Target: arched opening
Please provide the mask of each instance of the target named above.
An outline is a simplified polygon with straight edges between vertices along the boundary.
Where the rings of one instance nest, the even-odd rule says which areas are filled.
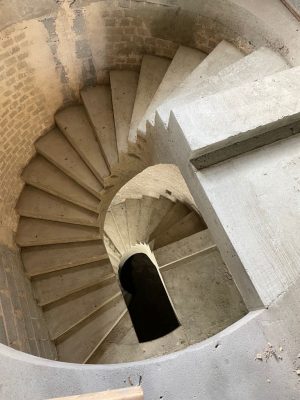
[[[124,298],[139,342],[145,342],[157,339],[171,332],[180,326],[180,324],[172,304],[157,268],[146,254],[142,253],[138,253],[129,257],[119,269],[119,277]]]

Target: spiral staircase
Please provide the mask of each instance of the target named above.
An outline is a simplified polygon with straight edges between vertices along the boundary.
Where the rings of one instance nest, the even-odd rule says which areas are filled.
[[[20,248],[26,274],[30,278],[37,302],[43,311],[51,338],[55,343],[59,360],[80,363],[94,363],[109,362],[105,354],[111,342],[115,345],[127,334],[136,359],[158,355],[185,347],[191,342],[186,333],[184,324],[173,333],[152,343],[141,345],[137,341],[118,282],[118,268],[121,258],[141,243],[158,256],[158,265],[162,272],[180,265],[180,257],[164,264],[163,249],[191,238],[196,238],[194,248],[189,248],[184,255],[185,259],[217,250],[204,221],[196,208],[167,194],[154,196],[146,194],[114,204],[113,197],[127,181],[151,164],[151,144],[148,139],[150,135],[155,135],[155,111],[166,128],[173,105],[187,104],[198,98],[203,97],[263,78],[289,68],[281,56],[267,48],[261,48],[248,55],[223,40],[208,56],[198,50],[180,46],[173,60],[150,55],[143,56],[140,73],[124,70],[110,71],[110,84],[84,88],[81,92],[81,103],[61,109],[55,116],[56,126],[35,143],[36,154],[21,174],[25,184],[17,205],[17,210],[20,216],[16,240]],[[238,314],[232,319],[231,323],[247,312],[243,304]]]

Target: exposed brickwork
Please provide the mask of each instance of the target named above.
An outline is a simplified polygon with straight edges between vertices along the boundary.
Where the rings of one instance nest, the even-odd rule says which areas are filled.
[[[0,127],[1,131],[0,140],[0,180],[1,184],[0,201],[0,226],[9,227],[15,229],[17,218],[14,209],[15,203],[22,187],[22,183],[20,175],[25,165],[34,153],[33,144],[36,139],[51,122],[51,118],[42,106],[45,101],[37,89],[34,85],[32,69],[27,65],[26,60],[28,56],[27,48],[28,44],[26,39],[25,32],[18,31],[14,32],[12,28],[0,34]]]
[[[136,4],[125,1],[112,1],[109,7],[102,10],[101,16],[105,26],[104,31],[105,43],[103,52],[105,59],[104,69],[117,68],[131,68],[135,69],[139,67],[143,54],[152,54],[169,58],[173,57],[178,47],[178,43],[171,40],[153,36],[149,24],[149,13],[145,19],[145,12],[140,7],[136,8]],[[162,7],[154,5],[157,13]]]
[[[56,355],[55,347],[50,340],[45,323],[43,319],[42,312],[35,302],[29,280],[25,277],[20,259],[19,253],[12,251],[0,245],[0,342],[22,351],[46,358],[55,359]]]
[[[46,17],[38,22],[12,26],[0,33],[0,180],[1,187],[0,200],[0,227],[15,231],[17,226],[17,216],[14,210],[17,199],[22,188],[21,172],[34,153],[33,143],[53,122],[53,106],[48,112],[51,99],[42,89],[43,79],[47,81],[47,69],[42,79],[36,80],[36,69],[40,68],[37,35],[49,52],[49,63],[53,64],[58,83],[51,95],[61,92],[62,104],[78,100],[80,87],[108,80],[107,71],[115,68],[138,69],[143,55],[150,54],[172,58],[180,44],[195,47],[207,52],[211,51],[216,44],[225,37],[247,50],[248,43],[240,41],[236,35],[218,22],[208,20],[203,17],[180,10],[176,0],[133,1],[128,0],[92,1],[85,0],[73,2],[65,0],[60,2],[60,11]],[[41,38],[42,28],[45,32],[45,38]],[[37,30],[36,23],[43,27]]]

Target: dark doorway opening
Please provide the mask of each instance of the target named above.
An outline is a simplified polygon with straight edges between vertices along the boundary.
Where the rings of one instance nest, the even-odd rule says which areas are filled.
[[[180,326],[179,322],[167,292],[159,273],[156,267],[148,256],[143,253],[138,253],[129,257],[119,269],[119,277],[122,288],[123,295],[139,342],[145,342],[157,339],[171,332]]]

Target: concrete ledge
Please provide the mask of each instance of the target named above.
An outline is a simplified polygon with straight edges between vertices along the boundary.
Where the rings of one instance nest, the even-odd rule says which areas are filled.
[[[208,153],[198,157],[192,160],[192,164],[199,170],[229,159],[242,154],[248,152],[289,137],[300,133],[300,121],[296,122],[288,125],[277,129],[266,132],[260,135],[256,135],[252,137],[214,151]]]
[[[212,95],[195,102],[173,110],[170,117],[169,128],[178,135],[183,135],[188,149],[188,158],[197,166],[210,165],[231,157],[294,134],[299,131],[299,124],[295,124],[300,118],[300,104],[299,100],[300,80],[300,66],[273,75],[254,83],[246,84],[234,89]],[[225,154],[219,150],[226,149]],[[268,132],[276,130],[272,135]]]
[[[298,397],[297,375],[292,372],[293,366],[286,348],[281,362],[271,359],[267,362],[262,362],[255,359],[257,353],[263,352],[269,340],[270,330],[274,331],[277,322],[268,310],[251,312],[241,320],[217,335],[199,344],[190,347],[185,350],[163,357],[135,363],[112,365],[95,365],[87,366],[49,361],[26,355],[4,346],[0,346],[0,370],[2,381],[0,398],[7,400],[43,400],[50,397],[67,396],[128,387],[129,384],[140,385],[143,389],[146,400],[155,399],[176,400],[198,398],[224,399],[228,400],[239,399],[242,392],[244,400],[263,400],[271,398],[275,400],[290,400]],[[264,324],[267,319],[269,328],[265,329]],[[277,349],[281,342],[273,342]]]

